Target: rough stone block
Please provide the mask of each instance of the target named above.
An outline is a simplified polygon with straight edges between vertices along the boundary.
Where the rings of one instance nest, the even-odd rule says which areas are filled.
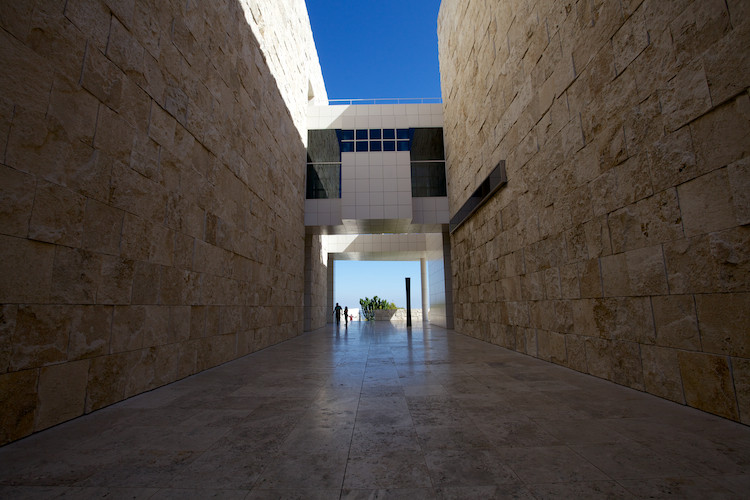
[[[19,439],[32,433],[34,429],[34,418],[37,407],[37,389],[39,374],[39,370],[26,370],[22,371],[0,374],[0,398],[3,402],[3,410],[0,414],[0,443],[4,444]]]
[[[65,12],[65,16],[84,34],[103,52],[106,47],[110,29],[111,19],[111,15],[109,10],[102,2],[95,0],[72,0],[66,3]]]
[[[150,180],[134,170],[121,164],[115,164],[112,175],[111,199],[113,205],[140,216],[149,221],[163,223],[166,215],[167,195],[163,188],[157,183]]]
[[[66,361],[68,357],[68,348],[71,325],[71,317],[69,308],[65,306],[43,305],[24,305],[19,307],[16,322],[16,327],[13,337],[13,350],[11,356],[11,369],[15,371],[43,366]]]
[[[644,390],[644,381],[642,364],[639,346],[637,343],[602,339],[587,338],[585,346],[588,371],[592,375],[612,381],[616,383],[640,390]]]
[[[175,119],[157,104],[154,102],[151,107],[151,113],[149,125],[149,136],[162,146],[171,147],[174,143],[175,130],[177,124]]]
[[[589,373],[587,364],[586,349],[586,337],[575,335],[566,335],[565,339],[567,358],[567,366],[580,372]]]
[[[736,293],[734,294],[704,294],[696,295],[696,301],[699,327],[704,351],[717,354],[726,354],[739,357],[750,358],[750,293]]]
[[[750,85],[750,57],[745,50],[737,50],[737,47],[747,46],[750,42],[750,27],[742,17],[750,14],[747,10],[741,14],[732,14],[733,9],[730,5],[730,12],[733,28],[715,44],[710,49],[703,52],[702,57],[712,101],[715,106],[721,104],[746,90]]]
[[[696,177],[704,172],[698,166],[689,128],[684,127],[671,133],[659,138],[651,144],[649,151],[651,174],[654,190],[658,192],[671,187],[676,186]]]
[[[615,63],[615,68],[619,76],[628,66],[649,44],[649,36],[642,8],[634,14],[630,16],[627,20],[617,31],[612,38]]]
[[[140,261],[135,261],[132,295],[132,304],[155,304],[159,303],[159,295],[161,287],[161,283],[160,279],[161,273],[161,265]]]
[[[104,355],[109,353],[113,311],[113,306],[78,306],[71,309],[71,323],[70,338],[68,348],[68,360],[84,359]]]
[[[95,304],[100,279],[102,262],[100,256],[86,251],[56,245],[50,292],[50,298],[53,302],[66,304]]]
[[[600,264],[599,259],[589,259],[589,260],[578,263],[578,275],[580,287],[580,294],[581,298],[602,297],[602,288]]]
[[[41,368],[39,377],[38,400],[35,426],[35,430],[41,430],[84,414],[86,391],[88,379],[89,359]]]
[[[36,182],[33,176],[12,168],[0,164],[0,233],[12,236],[24,237],[28,236],[29,223],[33,204]]]
[[[647,297],[624,297],[622,298],[615,298],[597,299],[593,301],[592,314],[597,336],[620,341],[627,341],[642,344],[652,344],[656,341],[650,301]]]
[[[641,353],[643,366],[645,390],[660,397],[683,404],[685,403],[682,388],[682,383],[678,358],[677,350],[661,347],[646,345],[641,345]]]
[[[161,274],[161,294],[160,292],[161,303],[169,305],[191,305],[199,303],[201,294],[201,275],[195,272],[169,267],[162,267]]]
[[[119,255],[120,251],[120,239],[124,215],[122,211],[97,201],[89,199],[86,203],[84,219],[84,229],[82,241],[82,247],[88,250],[111,255]]]
[[[701,350],[701,343],[693,295],[669,295],[652,297],[652,303],[656,333],[656,344],[663,347],[693,350]]]
[[[76,247],[80,246],[81,239],[83,232],[83,221],[85,202],[85,198],[66,188],[52,183],[43,182],[38,185],[36,190],[29,228],[29,238],[41,241]]]
[[[55,250],[54,245],[6,236],[0,236],[0,288],[0,303],[34,303],[45,302],[49,300]]]
[[[130,353],[128,357],[127,376],[124,389],[124,397],[127,398],[140,393],[153,389],[157,387],[156,378],[157,366],[156,368],[157,352],[155,346]]]
[[[102,304],[127,304],[131,303],[134,271],[134,261],[113,256],[102,256],[101,274],[97,294],[97,303]]]
[[[169,342],[184,342],[190,338],[191,318],[191,306],[174,306],[169,308]]]
[[[648,176],[640,175],[644,167],[638,157],[632,157],[623,163],[603,173],[591,183],[591,190],[593,199],[594,215],[606,214],[651,195],[653,191]]]
[[[117,17],[113,17],[111,25],[108,44],[107,45],[106,55],[119,69],[130,77],[138,80],[142,79],[143,71],[144,49],[138,41],[123,25]]]
[[[104,152],[107,156],[116,161],[113,166],[112,175],[113,186],[110,188],[116,190],[120,185],[114,183],[126,174],[125,170],[130,162],[135,131],[131,125],[121,116],[107,106],[100,104],[94,143],[94,147]],[[116,205],[117,197],[113,196],[112,201]],[[133,208],[125,206],[121,208]]]
[[[86,399],[86,413],[99,409],[124,399],[128,362],[133,353],[120,353],[93,358],[90,365]]]
[[[741,422],[746,424],[750,423],[750,360],[742,358],[732,358],[731,362],[735,389],[737,395],[737,399]]]
[[[698,166],[701,171],[709,172],[715,169],[729,164],[742,158],[750,155],[750,95],[742,94],[735,99],[712,110],[690,124],[690,130],[696,153]]]
[[[702,62],[698,60],[681,68],[675,76],[669,81],[664,89],[659,92],[659,98],[667,131],[671,132],[682,127],[710,110],[712,106],[708,83]]]
[[[737,405],[728,358],[711,354],[683,351],[678,351],[678,357],[685,398],[688,405],[718,415],[735,420],[739,419]]]
[[[683,222],[686,236],[690,237],[700,234],[718,231],[736,226],[736,220],[732,198],[726,195],[731,194],[727,169],[719,169],[688,182],[678,187],[678,192]]]
[[[728,166],[727,170],[729,181],[731,195],[736,221],[738,225],[745,225],[750,224],[750,157],[746,157]]]
[[[675,294],[750,291],[750,256],[748,250],[750,243],[750,227],[736,227],[728,230],[676,241],[665,244],[664,249],[670,292]]]
[[[13,68],[13,71],[5,71],[0,74],[0,86],[3,90],[3,97],[11,102],[37,112],[45,113],[49,100],[49,92],[52,85],[54,71],[52,66],[44,59],[9,33],[3,30],[0,34],[0,67],[7,68]]]
[[[617,253],[678,239],[683,237],[681,213],[676,190],[668,189],[638,202],[611,213],[608,218],[609,231],[612,241],[612,250]]]
[[[694,56],[703,52],[703,47],[711,45],[723,37],[730,28],[729,15],[725,1],[720,0],[706,0],[698,3],[694,2],[687,5],[685,9],[668,24],[673,38],[678,63],[684,64],[690,61]]]
[[[16,328],[17,306],[10,304],[4,304],[0,306],[0,373],[5,373],[9,370],[12,347],[12,336]]]
[[[72,82],[78,82],[81,73],[82,63],[86,46],[86,38],[75,26],[58,11],[45,11],[47,6],[38,6],[31,16],[30,31],[25,43],[44,59],[54,63],[57,76],[62,76]]]

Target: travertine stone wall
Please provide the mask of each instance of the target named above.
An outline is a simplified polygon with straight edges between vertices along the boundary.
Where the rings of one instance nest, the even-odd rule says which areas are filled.
[[[274,76],[239,0],[166,2],[151,0],[69,0],[60,2],[0,2],[0,343],[0,444],[300,334],[303,326],[304,196],[305,131],[295,128],[298,101],[286,102],[279,86],[307,85],[318,77],[289,73]],[[307,19],[307,13],[288,9],[298,19]]]
[[[328,265],[334,264],[328,260],[328,254],[324,247],[321,235],[313,234],[306,234],[305,239],[305,265],[304,326],[304,331],[311,331],[325,326],[329,317],[329,312],[327,300],[328,285],[327,281]]]
[[[309,103],[324,105],[328,105],[328,98],[304,0],[240,0],[245,10],[245,17],[259,41],[261,51],[265,54],[267,63],[276,80],[282,96],[287,103],[291,103],[290,110],[295,124],[300,131],[305,131],[301,139],[306,143],[308,114],[305,105]]]
[[[485,1],[443,0],[439,17],[440,57],[451,209],[454,213],[501,158],[507,161],[508,185],[452,235],[456,330],[494,343],[744,423],[750,423],[750,99],[750,3],[740,0],[567,0],[529,0]]]

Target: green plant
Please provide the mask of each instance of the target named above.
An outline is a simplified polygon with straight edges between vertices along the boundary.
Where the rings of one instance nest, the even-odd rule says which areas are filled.
[[[377,296],[375,296],[371,299],[367,297],[359,300],[363,317],[369,321],[374,319],[374,311],[378,309],[396,309],[395,303],[389,302],[385,299],[381,299]]]

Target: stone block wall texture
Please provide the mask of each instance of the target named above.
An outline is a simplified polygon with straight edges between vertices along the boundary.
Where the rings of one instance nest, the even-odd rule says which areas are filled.
[[[451,237],[456,330],[484,340],[734,420],[750,423],[750,68],[750,3],[742,0],[525,0],[487,1],[442,0],[438,30],[450,201],[453,214],[499,161],[505,159],[509,183]]]
[[[275,77],[242,5],[250,3],[261,13],[263,2],[277,7],[280,2],[113,0],[0,2],[0,338],[0,440],[2,444],[300,334],[303,326],[304,248],[303,203],[306,130],[297,129],[294,118],[306,104],[311,77],[290,71]],[[287,43],[278,50],[293,58],[288,67],[303,67],[311,51]],[[289,1],[286,14],[308,20],[303,1]],[[296,85],[306,90],[287,102],[281,89]]]

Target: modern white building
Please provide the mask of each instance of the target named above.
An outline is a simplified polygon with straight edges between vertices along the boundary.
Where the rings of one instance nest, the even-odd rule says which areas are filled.
[[[322,234],[321,258],[328,262],[327,270],[328,310],[333,309],[333,274],[336,260],[419,260],[421,264],[422,310],[429,312],[424,319],[442,326],[452,327],[452,304],[450,278],[450,248],[447,235],[449,220],[441,103],[401,103],[395,101],[388,104],[372,101],[324,106],[312,105],[308,108],[308,129],[305,222],[307,234]],[[306,296],[312,294],[308,286]]]

